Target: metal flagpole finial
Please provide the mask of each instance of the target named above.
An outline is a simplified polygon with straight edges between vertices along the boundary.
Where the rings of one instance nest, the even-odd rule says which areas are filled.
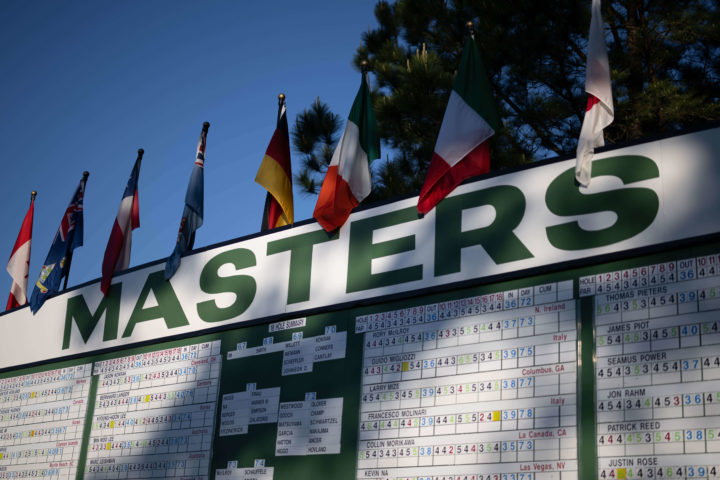
[[[206,121],[206,122],[203,123],[203,130],[206,131],[209,129],[210,123]]]
[[[369,64],[367,60],[362,60],[360,64],[362,73],[367,73],[369,70]]]
[[[285,99],[286,97],[284,93],[280,93],[278,96],[278,102],[279,106],[281,106],[285,103]]]
[[[86,181],[89,176],[89,171],[84,171],[83,174],[83,180],[84,178]]]
[[[468,32],[470,36],[474,39],[474,22],[472,21],[467,21],[465,25]]]
[[[37,191],[33,191],[35,190],[31,191],[31,203],[33,202],[37,194]]]
[[[138,158],[142,158],[144,154],[144,149],[140,148],[139,150],[138,148]]]

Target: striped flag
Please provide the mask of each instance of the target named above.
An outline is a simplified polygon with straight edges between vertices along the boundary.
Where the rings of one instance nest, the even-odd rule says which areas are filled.
[[[604,128],[611,124],[614,118],[614,111],[611,86],[610,71],[601,12],[601,0],[592,0],[592,15],[589,33],[585,89],[588,94],[588,100],[585,114],[577,146],[575,176],[579,184],[587,187],[591,179],[591,164],[595,147],[600,147],[604,145]]]
[[[27,303],[27,288],[31,248],[34,208],[34,203],[36,192],[32,192],[31,199],[31,203],[23,221],[20,231],[14,246],[7,266],[7,270],[13,280],[11,287],[6,309],[7,310],[23,305]]]
[[[285,96],[280,93],[278,111],[277,126],[268,146],[256,176],[255,181],[268,191],[262,220],[261,231],[266,231],[281,226],[292,224],[294,220],[292,182],[290,150],[287,118],[286,113]]]
[[[209,122],[204,122],[197,148],[196,158],[186,194],[184,207],[175,248],[165,264],[165,277],[167,281],[175,274],[180,265],[182,255],[193,248],[196,230],[202,226],[204,205],[204,167],[207,132],[210,126]]]
[[[371,161],[380,157],[380,145],[374,111],[372,107],[366,72],[363,72],[360,88],[354,102],[343,134],[334,152],[319,194],[313,215],[326,231],[330,232],[342,226],[349,216],[352,209],[368,196],[371,190],[371,175],[369,165]]]
[[[465,179],[488,172],[490,167],[489,139],[501,128],[501,123],[495,102],[491,93],[491,87],[477,47],[473,37],[469,36],[464,47],[458,70],[438,136],[429,168],[419,196],[417,208],[420,214],[427,213]]]
[[[139,148],[137,158],[125,189],[115,221],[112,228],[104,256],[102,267],[101,289],[104,295],[108,294],[114,272],[127,269],[129,265],[131,249],[132,231],[140,226],[139,211],[138,186],[139,173],[144,150]]]
[[[29,302],[31,310],[34,314],[41,308],[47,298],[59,291],[62,279],[68,277],[74,249],[83,245],[83,204],[85,187],[89,173],[85,172],[62,218],[61,222],[35,285]]]

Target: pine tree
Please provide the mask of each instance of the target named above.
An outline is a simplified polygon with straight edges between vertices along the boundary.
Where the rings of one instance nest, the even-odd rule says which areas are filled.
[[[590,0],[555,0],[546,3],[533,0],[398,0],[392,4],[382,0],[374,6],[378,26],[362,34],[362,42],[353,60],[357,68],[366,59],[374,75],[374,104],[382,141],[393,149],[392,155],[374,166],[373,200],[420,190],[431,156],[463,45],[468,19],[475,23],[476,41],[485,61],[505,128],[492,139],[491,169],[495,170],[559,155],[574,155],[587,99],[584,89],[587,39],[590,16]],[[615,122],[605,130],[606,144],[636,140],[657,134],[669,133],[720,120],[720,0],[606,0],[602,3],[615,101]]]
[[[291,134],[294,149],[302,155],[302,165],[300,171],[294,175],[294,183],[301,187],[303,193],[310,194],[318,194],[325,174],[332,157],[335,145],[338,140],[337,134],[342,124],[340,116],[332,112],[327,105],[318,97],[309,108],[298,114]]]

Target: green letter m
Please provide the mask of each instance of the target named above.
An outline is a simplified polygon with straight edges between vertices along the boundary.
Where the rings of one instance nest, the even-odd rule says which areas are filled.
[[[69,349],[70,337],[72,329],[72,321],[75,320],[76,325],[85,343],[87,342],[103,314],[105,314],[105,320],[103,336],[103,341],[113,340],[117,338],[118,331],[121,289],[121,283],[112,284],[107,296],[103,297],[94,314],[91,313],[82,295],[78,295],[69,299],[67,303],[67,307],[62,349]]]

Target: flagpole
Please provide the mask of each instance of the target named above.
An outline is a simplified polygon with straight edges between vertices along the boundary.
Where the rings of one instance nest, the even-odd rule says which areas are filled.
[[[66,274],[64,279],[63,290],[66,290],[68,282],[70,269],[73,255],[73,250],[71,250],[69,256],[68,254],[67,263],[67,269]],[[86,181],[89,176],[89,172],[84,170],[83,175],[83,179],[86,183]]]
[[[276,123],[279,128],[279,123],[281,116],[283,107],[285,104],[286,97],[284,93],[279,93],[278,96],[278,108],[277,119]],[[294,219],[293,217],[293,221],[290,225],[294,225]],[[269,192],[268,195],[268,201],[270,197],[270,196]]]

